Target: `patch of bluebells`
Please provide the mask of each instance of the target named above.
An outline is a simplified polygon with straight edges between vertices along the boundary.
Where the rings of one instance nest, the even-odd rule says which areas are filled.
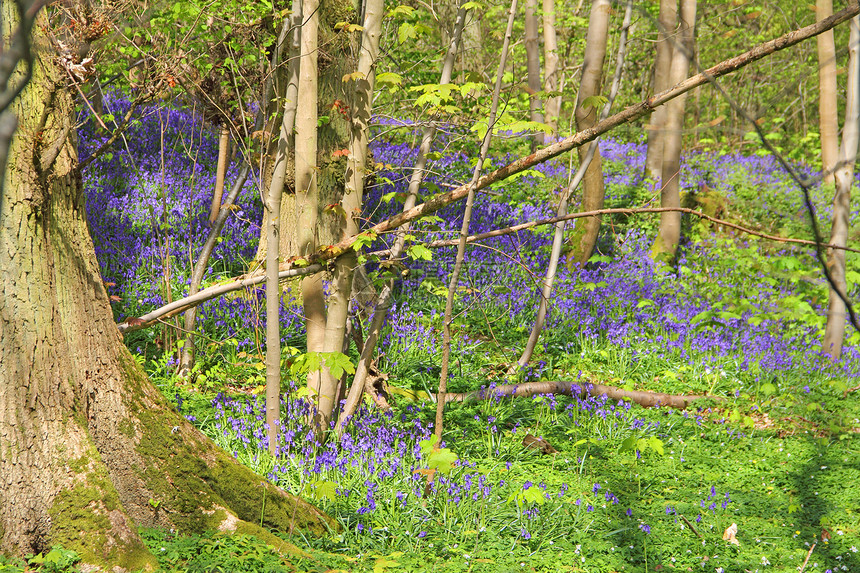
[[[125,136],[128,148],[118,143],[86,170],[84,180],[89,222],[104,279],[121,299],[118,314],[140,314],[167,302],[161,278],[170,273],[172,299],[186,295],[190,267],[208,233],[208,214],[217,155],[217,131],[204,125],[200,114],[162,104],[147,108]],[[817,328],[786,328],[777,320],[754,321],[750,310],[739,318],[721,319],[708,329],[699,328],[691,319],[718,303],[706,298],[680,276],[658,274],[649,256],[651,238],[632,228],[616,238],[612,259],[577,269],[559,268],[547,323],[547,332],[575,330],[582,340],[606,340],[618,348],[630,350],[634,363],[646,355],[665,355],[717,370],[737,356],[745,357],[735,368],[743,371],[755,366],[772,373],[795,369],[814,372],[831,367],[815,352],[798,352],[798,348],[817,348]],[[533,273],[540,274],[548,261],[551,229],[538,229],[483,241],[488,248],[469,248],[463,279],[462,305],[481,305],[493,328],[509,330],[530,326],[539,292]],[[441,348],[438,325],[442,320],[420,285],[430,279],[446,284],[455,248],[437,250],[432,261],[410,262],[414,272],[400,284],[401,295],[390,314],[381,349],[392,348],[383,362],[386,369],[396,374],[402,350],[437,357]],[[799,201],[776,163],[764,157],[693,155],[684,158],[680,179],[683,188],[694,188],[706,179],[731,199],[738,173],[746,174],[754,185],[776,189],[791,206]],[[262,207],[251,176],[238,199],[217,246],[205,280],[239,274],[255,252],[259,236]],[[264,289],[255,289],[237,297],[213,300],[201,306],[198,321],[206,321],[210,337],[238,338],[238,350],[250,350],[260,343],[250,332],[264,328]],[[387,166],[376,174],[377,183],[367,190],[362,215],[368,225],[400,211],[400,203],[382,197],[405,191],[416,151],[408,143],[387,143],[377,137],[373,150],[375,161]],[[607,140],[601,143],[609,204],[630,204],[644,158],[644,145]],[[553,215],[553,205],[506,202],[486,194],[477,195],[470,230],[475,233]],[[426,190],[461,183],[468,175],[469,158],[465,153],[447,151],[431,163]],[[450,239],[459,231],[463,205],[454,204],[441,209],[434,229],[418,222],[414,232],[421,240]],[[288,300],[281,309],[283,341],[298,343],[305,333],[298,302]],[[779,309],[789,286],[761,287],[754,303],[762,313]],[[107,136],[87,121],[80,130],[79,154],[85,159]],[[860,374],[860,352],[849,346],[840,367],[845,374]],[[551,161],[534,168],[547,177],[562,177],[567,170],[564,161]],[[702,242],[680,257],[682,267],[692,254],[700,258],[722,256]],[[110,112],[120,116],[128,109],[128,101],[111,96],[105,100]],[[538,185],[539,180],[530,175],[497,189],[503,200],[509,187]],[[480,342],[463,337],[454,351],[465,353],[480,347]],[[542,378],[547,365],[537,361],[526,374],[529,380]],[[237,162],[233,162],[227,175],[228,186],[237,176]],[[161,155],[162,127],[166,145]],[[499,166],[511,158],[495,158]],[[515,272],[519,265],[530,272]]]

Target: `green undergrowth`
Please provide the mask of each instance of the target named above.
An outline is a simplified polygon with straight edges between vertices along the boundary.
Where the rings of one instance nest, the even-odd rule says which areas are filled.
[[[308,551],[307,558],[290,558],[291,570],[310,571],[639,571],[667,569],[716,571],[796,571],[814,544],[807,571],[851,571],[860,569],[860,489],[848,485],[860,483],[860,400],[824,384],[807,390],[803,380],[780,382],[778,391],[745,392],[686,412],[595,402],[589,406],[567,397],[493,401],[451,406],[446,413],[445,447],[458,459],[450,468],[435,475],[462,484],[467,473],[493,484],[492,494],[475,499],[438,487],[417,496],[406,492],[413,475],[409,469],[379,481],[358,468],[311,475],[298,465],[276,478],[277,484],[316,503],[342,525],[344,530],[317,538],[295,535],[284,538]],[[168,570],[202,570],[222,553],[201,547],[255,545],[248,537],[227,541],[217,536],[173,538],[163,535],[158,539],[174,557],[161,563]],[[215,433],[208,398],[185,392],[183,413],[196,416],[203,431],[264,476],[275,464],[266,453]],[[254,561],[253,569],[243,569],[228,556],[222,570],[278,570],[277,555],[258,542],[254,551],[232,553]],[[433,411],[395,396],[395,410],[429,422]],[[547,454],[523,444],[526,435],[543,438],[557,452]],[[357,494],[323,496],[316,487],[326,482]],[[374,481],[375,510],[363,516],[368,480]],[[722,538],[731,524],[736,524],[738,546]],[[673,392],[683,390],[684,376],[669,384]]]

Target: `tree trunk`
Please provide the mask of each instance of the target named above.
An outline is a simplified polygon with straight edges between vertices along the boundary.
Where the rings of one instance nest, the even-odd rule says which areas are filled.
[[[544,120],[550,127],[552,131],[543,139],[546,145],[558,136],[558,122],[561,105],[561,96],[548,95],[553,92],[559,91],[558,67],[559,63],[556,28],[555,7],[555,0],[543,0],[543,25],[544,51],[544,90],[548,93],[545,107]]]
[[[595,0],[592,6],[587,34],[581,82],[577,100],[575,114],[577,129],[580,132],[595,125],[601,105],[592,101],[590,106],[586,107],[587,99],[600,94],[607,43],[611,4],[609,0]],[[596,244],[601,222],[600,216],[576,220],[570,240],[567,261],[569,266],[585,264],[591,256]],[[598,149],[585,173],[581,210],[588,211],[601,209],[604,203],[605,193],[600,154]],[[579,161],[583,162],[590,144],[578,148]]]
[[[391,305],[395,283],[394,279],[389,279],[375,298],[374,312],[360,355],[355,374],[344,407],[340,412],[335,431],[339,439],[343,433],[347,423],[354,413],[363,394],[371,367],[376,346]],[[403,209],[404,213],[415,206],[419,189],[424,179],[427,161],[436,132],[435,114],[423,129],[422,140],[412,170]],[[467,11],[461,6],[457,12],[448,48],[444,59],[439,83],[443,85],[451,82],[456,58],[463,37]],[[388,260],[396,260],[403,254],[410,225],[406,224],[398,229]]]
[[[184,420],[147,379],[124,345],[116,328],[88,232],[73,126],[74,107],[64,74],[55,65],[43,18],[34,28],[34,78],[10,108],[20,120],[19,136],[13,140],[4,185],[6,195],[0,209],[0,264],[3,268],[0,304],[0,453],[0,549],[18,555],[37,553],[59,543],[80,553],[84,563],[106,568],[153,569],[157,563],[138,537],[138,526],[169,527],[187,533],[210,529],[239,530],[272,537],[256,523],[286,531],[302,526],[322,534],[329,519],[309,505],[283,492],[235,461]],[[16,13],[10,1],[2,2],[2,21],[7,39]]]
[[[822,162],[825,183],[833,183],[835,170],[839,154],[838,130],[837,87],[836,54],[833,30],[828,30],[817,37],[819,69],[819,120]],[[833,11],[832,0],[816,0],[816,20],[821,20],[831,15]]]
[[[680,208],[680,165],[686,93],[669,102],[666,107],[666,120],[664,138],[663,160],[661,176],[661,207]],[[678,42],[673,51],[670,78],[670,84],[675,85],[684,80],[687,76],[694,47],[694,37],[696,9],[696,0],[681,0],[679,36]],[[652,250],[655,255],[674,259],[680,239],[681,225],[680,212],[664,212],[661,216],[658,238]]]
[[[297,104],[301,26],[301,9],[292,11],[291,22],[288,74],[283,110],[275,160],[269,182],[265,218],[267,242],[275,247],[266,250],[266,402],[265,406],[269,454],[276,457],[280,422],[281,386],[281,365],[280,324],[279,317],[281,294],[279,275],[279,259],[282,254],[280,236],[284,229],[282,225],[281,208],[283,204],[286,171],[291,152],[295,144],[293,134],[297,109]]]
[[[382,30],[383,0],[366,0],[362,39],[357,71],[361,75],[355,81],[351,112],[352,119],[346,175],[346,184],[343,199],[339,240],[357,234],[359,230],[358,218],[361,212],[364,183],[367,176],[369,129],[375,81],[375,68],[379,54],[379,43]],[[355,270],[358,264],[356,253],[353,249],[336,260],[329,301],[323,349],[326,353],[341,352],[343,348]],[[332,418],[337,399],[337,380],[328,369],[323,368],[318,407],[322,420],[323,428],[327,429]]]
[[[854,165],[860,139],[860,65],[858,59],[860,48],[860,17],[854,17],[850,23],[848,78],[846,97],[845,123],[839,158],[840,164],[835,174],[836,189],[833,204],[833,217],[830,243],[843,247],[847,245],[849,229],[851,187],[854,179]],[[822,350],[836,360],[841,356],[846,320],[846,306],[839,293],[830,288],[828,310]],[[846,251],[832,248],[829,255],[828,266],[832,277],[842,295],[847,297],[846,262]]]
[[[677,26],[677,0],[660,0],[660,10],[658,20],[658,33],[656,47],[656,55],[653,76],[653,93],[659,93],[671,87],[669,78],[673,51],[672,38]],[[650,118],[650,123],[647,127],[648,132],[645,174],[655,180],[659,180],[662,171],[663,143],[663,132],[666,121],[666,105],[656,109]]]
[[[221,206],[226,173],[228,165],[228,161],[230,142],[230,128],[228,123],[224,121],[220,128],[218,161],[216,171],[216,179],[212,202],[211,202],[209,219],[210,223],[214,223],[218,216]]]
[[[319,0],[302,0],[303,21],[301,36],[301,53],[298,95],[298,109],[303,110],[296,118],[295,174],[298,210],[298,244],[300,257],[308,257],[315,252],[319,243],[318,226],[319,199],[317,157],[318,46]],[[307,352],[322,352],[326,319],[322,274],[315,274],[302,279],[302,296],[306,330]],[[308,373],[308,386],[310,398],[315,405],[319,404],[322,377],[320,369]],[[319,430],[321,421],[317,417],[316,422]]]
[[[530,120],[534,122],[543,123],[540,98],[536,96],[541,90],[540,46],[538,40],[537,0],[527,0],[525,8],[525,45],[527,60],[527,76],[530,105]],[[543,133],[537,131],[532,139],[532,150],[536,149],[538,145],[543,143]]]

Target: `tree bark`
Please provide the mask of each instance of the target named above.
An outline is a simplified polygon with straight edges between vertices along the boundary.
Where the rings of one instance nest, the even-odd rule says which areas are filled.
[[[515,364],[508,371],[509,377],[526,366],[531,358],[545,324],[545,320],[564,241],[564,232],[566,221],[558,221],[555,226],[550,256],[542,285],[536,318],[522,354]],[[623,74],[628,32],[632,21],[632,0],[628,0],[623,24],[619,39],[616,68],[608,100],[604,106],[600,116],[601,121],[608,116],[619,91]],[[595,155],[599,151],[598,140],[594,140],[569,184],[559,199],[557,218],[566,215],[568,210],[568,201],[585,176]]]
[[[298,106],[303,112],[296,117],[295,174],[298,211],[298,244],[300,257],[308,257],[315,252],[319,244],[318,225],[319,200],[317,158],[318,139],[317,134],[318,112],[317,108],[318,90],[318,48],[319,0],[302,0],[303,22],[301,36],[301,52],[298,94]],[[306,332],[307,352],[323,352],[323,347],[326,319],[322,275],[316,274],[302,278],[301,285]],[[308,384],[309,396],[315,406],[319,408],[322,378],[320,369],[308,373]],[[317,430],[322,429],[318,410],[314,417]]]
[[[653,78],[653,93],[659,93],[671,87],[670,76],[674,36],[677,25],[677,0],[660,0],[660,8],[658,20],[658,30]],[[648,132],[645,173],[656,181],[660,179],[662,167],[663,147],[663,132],[666,121],[666,106],[657,108],[650,118],[650,123],[647,127]]]
[[[567,381],[541,381],[516,385],[501,385],[494,388],[465,393],[452,393],[445,396],[448,402],[463,402],[492,399],[504,397],[529,397],[542,394],[559,394],[575,397],[596,396],[606,396],[612,400],[628,400],[644,407],[669,407],[679,409],[685,409],[691,405],[697,400],[709,399],[723,402],[723,397],[706,395],[676,395],[646,391],[626,390],[617,387],[587,382],[583,383]]]
[[[525,8],[525,18],[524,22],[527,75],[530,109],[530,120],[539,123],[543,123],[543,115],[541,111],[541,100],[536,94],[541,91],[542,84],[541,80],[540,49],[538,38],[537,0],[527,0]],[[545,140],[542,132],[536,132],[532,139],[532,151]]]
[[[216,171],[216,179],[212,202],[211,202],[209,219],[210,223],[214,223],[220,211],[228,162],[230,142],[230,126],[225,120],[220,127],[219,146],[218,161]]]
[[[281,355],[279,314],[281,298],[279,267],[279,259],[282,254],[280,236],[283,230],[281,212],[287,164],[295,144],[293,134],[297,109],[297,103],[301,24],[301,9],[296,9],[290,17],[291,32],[290,38],[288,80],[275,160],[269,185],[264,220],[267,226],[267,243],[274,246],[266,251],[266,398],[265,402],[268,445],[269,454],[276,457],[280,422],[281,372]]]
[[[4,200],[0,209],[0,263],[3,267],[0,312],[0,453],[0,549],[19,555],[38,553],[57,543],[80,553],[84,564],[105,568],[152,569],[157,563],[138,537],[138,526],[170,527],[182,532],[199,532],[206,529],[239,530],[271,537],[259,524],[286,531],[300,526],[322,534],[330,520],[312,507],[271,485],[220,450],[182,418],[148,380],[123,344],[116,328],[88,232],[81,180],[77,172],[76,139],[73,125],[74,107],[63,72],[57,68],[46,32],[47,20],[43,18],[34,29],[34,75],[31,83],[9,109],[19,117],[21,129],[10,148]],[[2,1],[4,36],[8,36],[15,14],[12,1]]]
[[[848,78],[846,97],[845,121],[838,165],[835,175],[836,188],[833,203],[833,217],[830,242],[841,247],[847,246],[849,228],[851,187],[854,179],[855,160],[860,142],[860,60],[860,17],[854,17],[850,23]],[[826,324],[822,350],[836,360],[841,356],[846,320],[846,304],[832,287],[829,292],[829,299]],[[830,249],[828,265],[833,279],[843,296],[847,296],[846,263],[846,251],[842,249]]]
[[[822,161],[822,167],[825,183],[831,183],[835,181],[834,173],[839,156],[836,53],[833,30],[828,30],[817,37],[819,69],[819,121]],[[833,11],[832,0],[816,0],[816,17],[819,21],[832,15]]]
[[[611,4],[609,0],[595,0],[591,10],[587,35],[582,74],[575,112],[577,131],[583,131],[592,127],[596,122],[600,108],[598,104],[585,105],[587,99],[600,94],[607,43]],[[569,251],[567,255],[567,266],[584,265],[592,255],[597,240],[601,222],[601,217],[592,217],[576,221],[569,243]],[[598,148],[584,176],[581,210],[590,211],[601,209],[604,203],[605,193],[600,153]],[[592,143],[578,147],[578,154],[580,162],[584,160]]]
[[[361,212],[364,183],[367,175],[369,128],[375,82],[375,68],[378,57],[384,4],[382,0],[367,0],[364,9],[363,33],[357,71],[361,75],[355,80],[354,93],[351,108],[351,129],[346,174],[346,184],[343,199],[339,240],[359,233],[358,218]],[[357,255],[354,250],[346,253],[336,261],[329,300],[323,349],[325,353],[339,352],[343,349],[354,275],[357,264]],[[323,428],[327,430],[336,406],[338,381],[327,368],[323,368],[318,408],[321,415]]]
[[[543,0],[543,27],[542,25],[544,44],[544,89],[547,93],[544,115],[544,121],[551,127],[551,132],[545,136],[543,143],[547,144],[558,137],[558,122],[561,106],[561,96],[554,96],[550,94],[559,90],[559,84],[558,71],[559,61],[556,29],[555,0]]]
[[[667,208],[680,207],[680,159],[682,148],[686,93],[669,102],[666,107],[666,116],[661,177],[661,206]],[[694,39],[696,8],[696,0],[681,0],[679,36],[673,50],[670,74],[670,85],[676,85],[687,77],[694,48]],[[661,216],[658,238],[652,250],[654,255],[674,259],[680,239],[681,219],[679,212],[664,212]]]

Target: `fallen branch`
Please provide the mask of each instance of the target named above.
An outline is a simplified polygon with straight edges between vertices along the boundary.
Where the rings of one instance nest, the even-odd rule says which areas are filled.
[[[560,394],[574,397],[595,396],[605,396],[613,400],[627,400],[638,404],[644,407],[655,407],[664,406],[683,410],[690,406],[695,400],[711,399],[722,402],[722,397],[706,395],[676,395],[654,392],[625,390],[617,387],[599,384],[583,383],[568,381],[543,381],[512,385],[500,385],[490,389],[485,388],[477,391],[462,393],[447,393],[445,402],[463,402],[505,397],[529,397],[542,394]]]
[[[128,318],[117,326],[122,334],[147,328],[164,319],[175,316],[208,300],[220,296],[229,292],[247,288],[265,281],[265,271],[258,271],[238,278],[229,282],[214,285],[206,289],[201,290],[195,294],[175,301],[139,317]],[[322,265],[311,265],[303,268],[289,268],[278,273],[279,280],[323,271]]]

